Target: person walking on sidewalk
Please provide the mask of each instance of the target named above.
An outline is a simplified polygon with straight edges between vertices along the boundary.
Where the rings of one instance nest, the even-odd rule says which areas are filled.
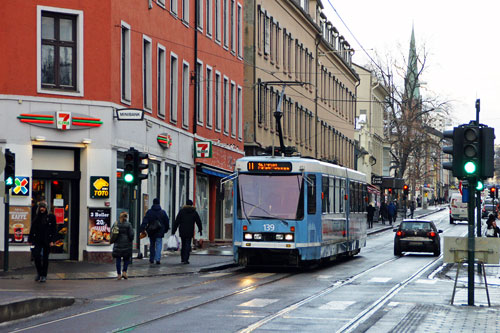
[[[500,228],[497,226],[496,221],[496,217],[494,214],[490,214],[486,223],[487,224],[486,235],[488,237],[496,237],[494,238],[500,237]]]
[[[380,217],[383,225],[384,224],[385,226],[385,220],[387,217],[388,212],[387,205],[385,201],[382,201],[381,205],[380,206]]]
[[[201,220],[194,206],[192,201],[188,199],[186,203],[179,212],[173,224],[172,229],[172,235],[174,235],[178,227],[179,229],[179,234],[181,238],[181,262],[184,264],[189,264],[189,258],[191,250],[191,243],[194,236],[194,225],[196,222],[200,236],[202,235],[202,227]]]
[[[149,236],[150,242],[150,251],[149,260],[152,265],[155,261],[158,266],[161,262],[162,248],[164,234],[169,231],[169,218],[165,211],[161,208],[160,203],[158,198],[154,198],[152,206],[146,213],[140,228],[141,232],[145,230]]]
[[[373,228],[373,219],[375,211],[375,209],[372,204],[373,203],[370,203],[367,208],[367,215],[368,227],[369,229]]]
[[[395,202],[390,202],[387,209],[388,210],[388,214],[389,224],[392,225],[394,221],[395,223],[396,213],[396,205],[393,203]]]
[[[410,218],[412,218],[413,220],[414,216],[415,206],[415,202],[413,199],[410,203],[409,207],[410,211]]]
[[[112,256],[116,259],[117,279],[118,280],[124,279],[128,279],[127,273],[127,269],[131,259],[132,255],[132,248],[134,236],[134,232],[133,228],[131,224],[128,220],[128,215],[126,212],[122,212],[119,217],[119,221],[117,224],[119,231],[117,238],[113,246]],[[123,269],[122,271],[121,263],[123,257]]]
[[[46,282],[46,280],[48,269],[50,248],[57,239],[56,222],[55,216],[47,211],[47,203],[44,201],[40,201],[38,205],[37,211],[31,227],[28,242],[34,245],[33,253],[35,265],[37,270],[35,281]]]

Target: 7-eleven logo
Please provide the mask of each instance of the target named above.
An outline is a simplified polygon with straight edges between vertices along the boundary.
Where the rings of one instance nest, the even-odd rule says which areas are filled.
[[[71,113],[67,112],[57,112],[56,122],[57,126],[57,128],[62,130],[66,130],[70,129],[71,121]]]
[[[212,142],[210,141],[196,141],[195,144],[195,158],[211,158],[212,156]]]

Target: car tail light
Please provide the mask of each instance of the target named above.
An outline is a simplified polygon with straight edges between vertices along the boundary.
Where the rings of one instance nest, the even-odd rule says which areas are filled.
[[[432,231],[428,233],[428,236],[431,237],[435,237],[436,235],[437,234],[433,231]]]
[[[397,231],[396,234],[398,237],[403,237],[404,236],[404,232],[400,231]]]

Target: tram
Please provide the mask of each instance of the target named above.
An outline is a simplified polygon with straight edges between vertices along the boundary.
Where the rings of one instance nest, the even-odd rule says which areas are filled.
[[[335,259],[341,256],[352,256],[358,254],[361,248],[366,246],[367,233],[366,210],[368,196],[366,178],[364,174],[354,170],[314,159],[299,157],[265,156],[251,156],[238,159],[235,166],[236,173],[233,182],[233,248],[235,261],[243,266],[286,266],[297,267]]]

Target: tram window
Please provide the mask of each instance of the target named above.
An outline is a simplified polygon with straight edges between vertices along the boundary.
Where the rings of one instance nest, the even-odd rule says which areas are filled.
[[[368,197],[367,186],[366,184],[362,184],[362,196],[363,212],[365,212],[366,211],[368,202],[367,201]]]
[[[340,198],[339,202],[340,202],[339,212],[344,212],[345,202],[346,186],[346,182],[343,178],[341,181],[340,192]]]
[[[314,175],[310,175],[306,177],[308,178],[307,186],[307,193],[308,209],[307,213],[310,214],[315,214],[316,212],[316,176]]]
[[[358,202],[358,212],[363,212],[363,202],[364,202],[362,194],[362,185],[361,183],[357,183],[357,188],[358,194],[357,198]]]
[[[349,194],[348,192],[349,200],[349,210],[350,212],[354,212],[355,210],[354,202],[355,195],[354,184],[351,180],[349,183]]]
[[[329,178],[329,197],[330,203],[329,208],[329,212],[332,213],[334,212],[334,178]]]
[[[335,212],[341,212],[340,206],[341,204],[342,199],[340,196],[340,179],[335,179]]]
[[[329,182],[328,177],[323,176],[322,179],[322,213],[328,213],[330,210],[329,203],[330,205],[329,196]]]

